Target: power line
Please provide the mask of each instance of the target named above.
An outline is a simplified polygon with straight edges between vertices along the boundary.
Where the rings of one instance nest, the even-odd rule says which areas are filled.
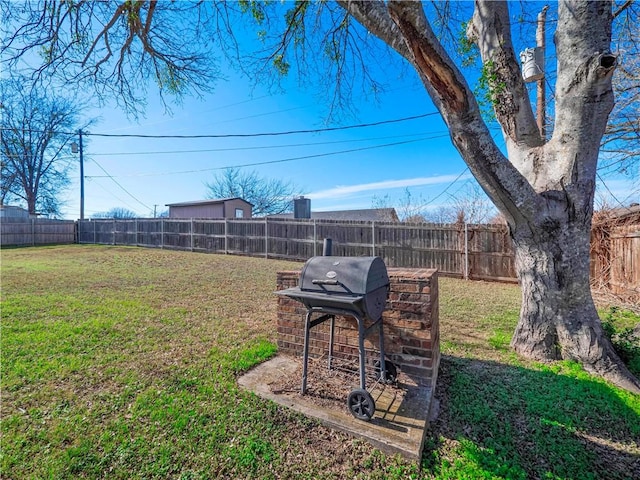
[[[96,182],[92,184],[97,186],[99,187],[111,197],[108,198],[114,198],[129,208],[133,210],[135,210],[135,208],[130,205],[124,200],[119,197],[109,190],[98,181],[94,181]],[[98,211],[92,210],[93,213],[102,213],[102,211]]]
[[[235,168],[242,168],[246,167],[280,163],[330,156],[342,154],[401,145],[419,142],[436,138],[446,137],[448,134],[440,135],[418,139],[372,146],[326,153],[289,158],[268,161],[226,166],[192,170],[148,174],[128,175],[125,177],[139,177],[158,176],[197,173]],[[89,178],[103,178],[103,176],[90,176]]]
[[[141,205],[148,209],[149,210],[151,210],[151,208],[142,202],[133,195],[127,190],[118,182],[116,181],[114,177],[105,170],[97,161],[93,160],[94,163],[105,173],[107,178],[109,178],[122,190],[133,199]],[[93,178],[88,176],[87,176],[84,178]]]
[[[414,137],[425,135],[424,131],[423,133],[380,137],[371,137],[363,139],[354,139],[333,141],[321,142],[310,142],[291,144],[269,145],[242,147],[232,147],[208,149],[182,150],[158,151],[130,152],[96,153],[92,153],[90,157],[97,156],[154,155],[169,154],[194,153],[201,153],[250,150],[260,150],[297,147],[303,147],[323,145],[327,145],[362,142],[374,140],[380,140],[401,138]],[[444,135],[445,132],[436,132]]]
[[[267,132],[243,134],[214,134],[192,135],[161,135],[139,134],[119,134],[97,133],[90,133],[84,132],[84,136],[89,136],[115,138],[145,138],[168,139],[187,139],[210,138],[248,138],[253,137],[276,136],[299,134],[318,133],[334,131],[339,131],[397,123],[414,120],[440,114],[437,111],[418,115],[389,120],[360,124],[337,127],[328,127],[316,129],[296,130],[276,132]],[[75,135],[77,132],[48,132],[46,133],[60,134]],[[45,133],[44,131],[25,129],[24,132],[39,133]],[[12,130],[4,127],[0,130]]]
[[[424,207],[432,203],[443,195],[469,170],[468,167],[467,167],[439,194],[435,197],[429,201],[420,206]]]
[[[627,208],[623,204],[613,193],[606,184],[602,177],[601,177],[599,173],[595,172],[598,178],[604,187],[611,196],[620,206],[620,207]]]

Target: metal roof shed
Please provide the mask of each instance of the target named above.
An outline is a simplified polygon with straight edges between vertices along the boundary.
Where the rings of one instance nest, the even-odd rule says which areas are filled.
[[[166,204],[169,209],[169,218],[202,218],[206,219],[223,218],[250,218],[252,215],[252,204],[241,198],[235,197],[236,198],[214,199]]]

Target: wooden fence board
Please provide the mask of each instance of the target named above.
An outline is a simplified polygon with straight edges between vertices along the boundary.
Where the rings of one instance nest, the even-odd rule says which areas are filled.
[[[37,218],[31,219],[17,219],[3,218],[0,222],[0,244],[4,246],[38,245],[53,244],[65,244],[76,242],[75,222],[71,221],[44,219]]]
[[[611,241],[611,260],[610,283],[611,291],[616,294],[629,297],[635,301],[640,301],[640,225],[626,225],[616,227],[611,230],[610,243]]]

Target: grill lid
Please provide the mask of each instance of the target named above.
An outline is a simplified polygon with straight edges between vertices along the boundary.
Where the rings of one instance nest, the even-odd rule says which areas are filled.
[[[302,291],[330,293],[335,294],[364,295],[389,285],[389,280],[385,264],[380,257],[350,257],[328,256],[317,256],[309,259],[305,264],[302,270],[299,282],[299,286]]]

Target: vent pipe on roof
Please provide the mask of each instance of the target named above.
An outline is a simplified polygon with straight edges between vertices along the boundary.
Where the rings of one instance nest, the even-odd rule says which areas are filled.
[[[294,218],[299,219],[307,219],[311,218],[311,214],[310,199],[303,197],[305,196],[301,196],[294,199]]]

